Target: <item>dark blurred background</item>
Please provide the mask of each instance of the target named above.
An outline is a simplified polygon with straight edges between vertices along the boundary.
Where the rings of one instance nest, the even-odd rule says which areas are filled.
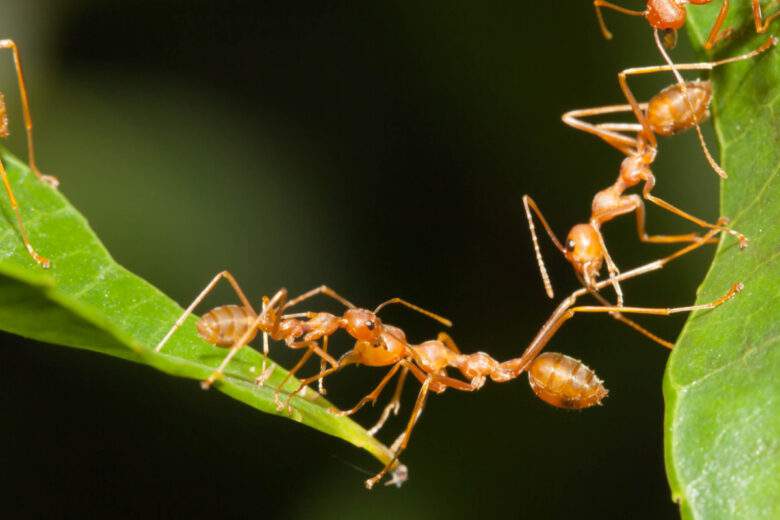
[[[453,319],[453,335],[464,351],[486,350],[499,360],[517,356],[555,306],[545,297],[533,257],[520,196],[532,193],[559,234],[588,217],[592,194],[614,181],[622,157],[597,139],[564,127],[558,119],[566,109],[622,102],[615,75],[622,68],[660,61],[644,21],[608,15],[615,41],[601,39],[590,0],[558,2],[392,2],[34,1],[2,0],[0,36],[17,40],[25,63],[42,169],[62,179],[61,189],[84,214],[119,262],[186,305],[218,269],[230,268],[255,301],[284,285],[294,294],[325,282],[367,308],[396,294]],[[171,378],[148,368],[93,354],[4,336],[0,350],[0,412],[2,416],[0,462],[7,479],[0,508],[16,515],[97,513],[116,516],[234,516],[272,518],[396,518],[537,517],[676,518],[663,469],[661,380],[667,352],[604,316],[584,316],[571,321],[549,346],[593,366],[611,392],[603,407],[577,413],[554,409],[535,398],[525,380],[487,385],[478,393],[433,395],[403,458],[411,473],[404,488],[363,489],[363,480],[380,468],[377,462],[351,446],[290,421],[259,413],[216,392],[202,392],[195,381]],[[690,134],[663,143],[657,167],[658,194],[698,215],[716,217],[717,183]],[[704,251],[624,287],[630,304],[664,306],[690,303],[712,252]],[[654,259],[670,249],[637,243],[632,217],[608,225],[606,239],[618,264],[626,268]],[[330,380],[331,399],[345,408],[370,389],[383,371],[353,367]],[[11,58],[2,54],[0,86],[9,99],[14,133],[9,146],[23,157],[24,143]],[[435,336],[438,327],[409,312],[389,308],[384,318],[405,328],[415,342]],[[577,287],[569,266],[544,239],[544,250],[559,296]],[[690,226],[651,208],[650,230],[681,232]],[[403,426],[418,385],[409,382],[403,411],[383,432],[388,443]],[[674,338],[684,318],[643,320],[662,336]],[[665,76],[634,81],[642,99],[672,80]],[[357,416],[362,424],[373,424],[378,408]],[[692,59],[683,37],[675,59]],[[279,347],[273,356],[289,366],[292,358]],[[209,300],[214,304],[233,300],[226,290]],[[336,309],[321,300],[311,306]]]

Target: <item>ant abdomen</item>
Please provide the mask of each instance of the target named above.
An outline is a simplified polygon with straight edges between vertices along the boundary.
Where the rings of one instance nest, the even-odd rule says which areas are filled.
[[[242,306],[236,305],[224,305],[212,309],[201,317],[197,324],[198,333],[206,341],[218,347],[230,347],[244,335],[252,324],[256,317],[252,311]],[[250,336],[249,341],[255,337],[256,331]]]
[[[604,388],[603,383],[596,375],[594,371],[578,360],[560,353],[552,353],[548,352],[540,355],[534,360],[528,372],[529,382],[535,394],[544,401],[556,407],[570,409],[581,409],[600,404],[602,399],[607,396],[608,390]]]
[[[712,95],[712,86],[710,81],[691,81],[685,83],[685,93],[682,86],[676,83],[662,90],[649,101],[646,113],[647,121],[654,132],[659,135],[668,136],[687,130],[704,121],[709,115],[709,107]]]

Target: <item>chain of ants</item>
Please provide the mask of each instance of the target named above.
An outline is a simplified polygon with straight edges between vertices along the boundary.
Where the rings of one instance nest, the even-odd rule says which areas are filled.
[[[400,484],[406,477],[406,468],[397,461],[407,444],[430,392],[441,393],[448,388],[469,392],[479,390],[488,378],[497,383],[510,381],[527,372],[532,389],[542,400],[560,408],[584,408],[599,404],[608,393],[594,371],[577,360],[559,353],[540,353],[563,324],[577,313],[606,313],[668,349],[673,346],[624,315],[630,313],[660,315],[715,308],[736,295],[743,287],[737,282],[719,299],[702,305],[668,308],[625,307],[620,282],[661,268],[669,262],[714,241],[721,232],[735,237],[743,250],[749,242],[743,234],[727,226],[726,217],[710,224],[651,194],[656,182],[650,167],[657,156],[657,136],[668,136],[696,127],[705,155],[717,173],[725,177],[725,173],[712,159],[698,126],[707,117],[712,91],[709,81],[683,82],[679,70],[709,70],[728,63],[751,59],[777,44],[773,37],[752,52],[720,61],[672,65],[655,30],[656,42],[669,65],[626,69],[617,77],[628,104],[574,110],[563,115],[565,124],[595,135],[626,155],[615,183],[594,196],[590,221],[573,227],[564,243],[557,238],[533,198],[522,197],[543,282],[550,299],[555,295],[541,255],[532,215],[536,215],[556,248],[567,258],[583,286],[562,301],[520,357],[501,362],[482,352],[463,354],[449,335],[441,331],[436,339],[411,344],[402,329],[382,322],[377,313],[388,304],[400,304],[450,327],[450,321],[400,298],[393,298],[370,310],[358,307],[328,287],[321,286],[290,300],[284,288],[270,298],[264,297],[261,311],[256,313],[233,276],[227,271],[218,274],[194,301],[156,348],[160,351],[169,338],[221,279],[229,281],[243,305],[220,306],[206,313],[197,324],[199,335],[214,345],[231,348],[221,364],[202,384],[206,389],[223,377],[225,368],[240,349],[262,332],[265,355],[268,351],[268,338],[284,342],[289,348],[306,350],[277,387],[275,394],[279,410],[292,410],[290,401],[309,385],[317,382],[324,394],[323,379],[351,364],[390,368],[375,388],[350,409],[329,411],[338,415],[352,415],[369,403],[373,404],[397,374],[396,389],[369,434],[376,434],[391,414],[398,414],[403,386],[409,373],[422,385],[405,428],[391,446],[392,457],[381,471],[365,482],[369,489],[390,472],[389,484]],[[654,243],[688,243],[683,248],[668,256],[622,274],[609,254],[600,229],[605,222],[635,212],[640,241]],[[649,235],[645,228],[644,199],[705,229],[705,234]],[[628,76],[671,71],[679,80],[646,103],[638,103],[627,83]],[[318,311],[285,315],[285,311],[319,294],[330,297],[347,307],[342,316]],[[320,373],[300,381],[299,386],[282,400],[279,395],[285,385],[315,354],[320,360]],[[337,359],[328,354],[328,338],[342,329],[355,341],[353,348]],[[637,123],[589,123],[583,118],[632,111]],[[575,301],[584,294],[590,294],[601,304],[596,306],[574,306]],[[616,292],[616,304],[611,304],[599,291],[610,284]],[[255,382],[264,384],[274,366],[264,369]],[[624,192],[643,182],[642,196]],[[604,263],[610,278],[599,282],[598,278]],[[447,369],[457,370],[464,379],[448,376]]]
[[[198,333],[211,344],[230,349],[220,365],[202,384],[206,389],[220,379],[235,354],[261,333],[266,357],[269,338],[305,352],[277,387],[275,395],[279,409],[291,411],[291,400],[314,381],[325,394],[323,379],[351,364],[391,368],[375,388],[350,409],[330,411],[339,415],[352,415],[368,403],[373,404],[393,378],[398,375],[394,394],[369,432],[376,435],[390,415],[399,413],[401,392],[409,373],[422,384],[406,427],[391,447],[392,457],[381,471],[365,482],[369,489],[390,472],[390,483],[400,484],[406,477],[406,468],[398,461],[421,414],[429,392],[442,393],[448,388],[469,392],[479,390],[488,378],[495,382],[508,382],[527,372],[532,390],[543,400],[560,408],[584,408],[599,404],[608,392],[593,371],[579,361],[560,353],[540,353],[563,324],[577,313],[605,313],[668,349],[672,345],[628,318],[624,314],[667,315],[717,307],[737,294],[743,286],[737,282],[720,298],[702,305],[667,308],[625,307],[621,282],[662,268],[669,262],[716,240],[718,234],[725,233],[737,238],[741,250],[749,244],[746,236],[730,227],[725,217],[711,224],[651,194],[656,182],[650,167],[657,156],[657,136],[669,136],[695,127],[706,159],[723,179],[727,175],[710,154],[699,125],[707,116],[712,93],[709,81],[684,81],[679,71],[708,69],[752,58],[777,44],[774,36],[752,52],[719,61],[675,65],[665,51],[676,43],[676,31],[686,24],[686,4],[702,5],[712,0],[648,0],[644,11],[632,10],[604,0],[592,1],[603,35],[611,40],[601,9],[645,18],[653,29],[655,43],[667,65],[626,69],[617,76],[627,104],[573,110],[563,115],[564,124],[597,136],[626,155],[615,183],[594,195],[589,221],[573,226],[564,243],[557,238],[535,201],[526,195],[523,202],[542,281],[550,299],[555,295],[543,260],[532,214],[536,215],[556,249],[567,258],[582,286],[559,304],[520,357],[500,362],[483,352],[462,354],[448,333],[440,332],[437,339],[411,344],[402,329],[382,322],[377,315],[386,305],[400,304],[450,327],[450,321],[400,298],[393,298],[370,310],[358,307],[328,287],[321,286],[290,300],[285,289],[263,299],[261,311],[256,313],[233,276],[227,270],[216,275],[158,344],[157,352],[223,277],[234,289],[242,305],[224,305],[211,310],[198,321]],[[622,274],[608,252],[601,230],[602,225],[619,216],[635,213],[639,240],[651,243],[687,243],[681,250]],[[705,229],[705,234],[651,235],[646,232],[644,199]],[[56,188],[57,178],[41,174],[35,161],[30,110],[18,49],[13,40],[0,40],[0,49],[12,50],[27,136],[28,165],[39,180]],[[638,103],[628,85],[628,76],[672,71],[677,81],[646,103]],[[50,268],[50,261],[33,248],[5,169],[0,161],[0,176],[9,198],[23,244],[33,260],[43,268]],[[319,294],[329,297],[347,307],[342,315],[320,312],[285,313],[291,308]],[[281,400],[280,391],[313,355],[320,359],[320,373],[300,381],[298,388]],[[724,0],[704,46],[708,49],[731,35],[731,29],[722,29],[730,3]],[[342,329],[354,340],[354,347],[337,359],[328,352],[329,338]],[[762,34],[780,13],[763,18],[759,0],[751,0],[755,31]],[[636,123],[590,123],[584,118],[626,112],[633,113]],[[8,137],[8,120],[4,99],[0,93],[0,137]],[[573,306],[578,298],[588,293],[601,305]],[[613,305],[598,291],[612,285],[617,300]],[[275,367],[264,367],[256,382],[263,385]],[[624,193],[642,182],[642,196]],[[597,280],[604,263],[609,276],[606,280]],[[449,377],[447,369],[457,370],[464,379]]]

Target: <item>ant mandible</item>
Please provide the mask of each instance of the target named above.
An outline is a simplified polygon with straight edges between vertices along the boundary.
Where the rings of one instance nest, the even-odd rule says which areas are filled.
[[[56,188],[60,182],[53,176],[43,175],[36,166],[33,141],[33,126],[29,106],[27,93],[18,49],[14,41],[9,39],[1,39],[0,44],[0,49],[9,49],[12,53],[15,67],[27,137],[28,157],[29,168],[39,180],[51,186]],[[46,269],[50,267],[50,261],[35,250],[30,241],[28,233],[24,225],[19,204],[14,194],[4,166],[0,160],[0,174],[12,208],[14,212],[23,243],[28,253],[38,265]],[[9,134],[9,128],[8,117],[4,97],[0,92],[0,138],[6,138]]]
[[[497,361],[486,353],[462,354],[450,337],[442,332],[437,339],[417,344],[409,344],[402,330],[388,325],[376,327],[374,339],[357,339],[353,348],[339,359],[338,365],[327,369],[316,376],[301,380],[300,387],[288,397],[288,402],[309,384],[318,381],[351,364],[391,368],[376,387],[353,407],[344,411],[333,411],[339,415],[351,415],[369,402],[374,403],[392,378],[401,370],[398,387],[373,432],[379,427],[391,410],[397,411],[403,380],[409,372],[422,384],[404,432],[392,444],[393,457],[380,472],[366,481],[366,487],[370,489],[398,464],[399,457],[408,445],[412,431],[422,413],[429,392],[440,394],[448,388],[469,392],[479,390],[488,378],[496,382],[508,382],[528,370],[530,383],[536,394],[547,402],[559,407],[582,408],[596,404],[606,395],[606,390],[592,371],[577,361],[562,355],[539,356],[540,352],[564,323],[578,313],[630,313],[667,316],[676,313],[715,308],[730,299],[742,289],[742,284],[735,284],[725,295],[710,303],[674,308],[655,308],[612,306],[573,306],[577,299],[588,292],[585,288],[577,289],[559,305],[520,357],[504,362]],[[720,230],[710,230],[701,241],[689,245],[671,255],[617,276],[621,280],[632,278],[663,267],[670,261],[699,247]],[[456,379],[447,375],[447,368],[457,369],[467,380]],[[595,284],[596,291],[611,282],[606,280]],[[395,477],[389,484],[399,484]]]
[[[564,245],[555,235],[535,201],[526,195],[523,200],[537,260],[546,292],[551,299],[554,294],[541,254],[531,212],[536,214],[554,245],[569,261],[583,284],[591,290],[604,262],[612,279],[619,271],[607,249],[601,230],[603,224],[621,215],[635,212],[637,221],[637,234],[642,242],[657,243],[694,242],[703,238],[694,233],[674,235],[648,235],[645,226],[645,209],[642,198],[705,229],[724,231],[738,239],[740,248],[744,249],[749,242],[743,234],[726,226],[728,220],[722,217],[714,224],[694,216],[651,194],[656,182],[650,168],[657,154],[657,135],[670,135],[687,129],[706,118],[711,95],[711,85],[707,82],[689,82],[685,92],[676,84],[666,88],[647,103],[639,104],[627,86],[626,76],[670,70],[669,65],[629,69],[620,73],[621,83],[631,104],[608,106],[576,110],[564,114],[563,121],[570,126],[598,136],[626,155],[615,183],[595,195],[592,204],[590,221],[571,228]],[[778,42],[773,37],[751,53],[715,62],[676,65],[681,70],[709,70],[724,64],[749,59],[767,50]],[[635,124],[617,123],[591,124],[579,118],[633,110],[639,123]],[[642,197],[635,194],[625,195],[624,191],[643,182]],[[623,302],[623,295],[619,283],[613,283],[619,307]],[[637,131],[636,137],[625,136],[624,131]]]
[[[277,392],[283,388],[288,379],[294,376],[314,354],[321,358],[321,372],[326,363],[337,367],[337,361],[328,354],[328,338],[341,328],[357,340],[376,341],[384,325],[376,313],[389,304],[400,304],[436,320],[449,328],[451,321],[399,298],[393,298],[382,303],[373,311],[359,308],[327,286],[320,286],[288,301],[287,289],[282,288],[271,298],[263,297],[263,310],[258,314],[253,308],[234,276],[229,271],[222,271],[213,278],[183,313],[155,348],[155,352],[160,352],[169,339],[217,284],[223,278],[227,280],[240,300],[241,305],[225,305],[214,308],[202,316],[197,324],[198,333],[205,340],[213,345],[231,349],[218,367],[201,385],[207,390],[214,382],[223,377],[224,370],[238,351],[254,339],[259,331],[263,333],[263,352],[267,359],[268,351],[268,336],[277,341],[284,340],[289,349],[308,349],[278,386]],[[348,308],[341,317],[325,312],[307,312],[284,316],[283,311],[317,295],[323,295],[331,298]],[[257,381],[261,385],[271,374],[264,367]],[[320,385],[320,393],[325,393],[324,387]],[[322,340],[322,348],[317,344]]]
[[[687,17],[686,4],[700,5],[709,4],[713,0],[646,0],[646,9],[642,11],[630,9],[604,0],[594,0],[593,3],[602,33],[606,39],[612,39],[612,33],[607,29],[601,9],[606,8],[628,15],[644,17],[654,30],[671,31],[673,36],[670,42],[676,41],[676,31],[680,29],[685,25]],[[729,10],[729,0],[723,0],[720,10],[704,45],[705,50],[710,50],[716,43],[725,38],[731,33],[731,29],[721,30]],[[779,16],[780,11],[769,16],[764,20],[761,9],[760,0],[751,0],[754,23],[756,32],[761,34],[767,31],[770,24]],[[670,43],[667,47],[674,45]]]

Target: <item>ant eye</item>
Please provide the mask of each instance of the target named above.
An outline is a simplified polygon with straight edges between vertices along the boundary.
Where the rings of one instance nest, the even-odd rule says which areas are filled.
[[[374,330],[374,329],[376,325],[374,321],[370,320],[369,320],[365,322],[365,325],[368,330]]]
[[[574,240],[572,239],[566,243],[566,250],[569,251],[573,251],[575,248],[576,244]]]

